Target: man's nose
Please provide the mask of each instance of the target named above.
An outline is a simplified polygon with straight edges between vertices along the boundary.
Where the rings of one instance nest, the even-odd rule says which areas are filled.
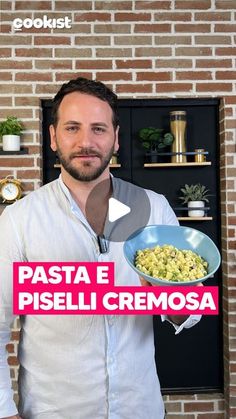
[[[92,139],[91,132],[87,129],[81,129],[78,134],[78,142],[81,147],[86,148],[84,147],[89,147],[91,144]]]

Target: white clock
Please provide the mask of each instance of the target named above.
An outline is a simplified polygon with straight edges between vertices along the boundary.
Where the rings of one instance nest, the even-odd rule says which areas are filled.
[[[21,182],[13,177],[14,176],[9,175],[4,179],[0,181],[0,198],[1,196],[3,202],[10,203],[11,203],[21,198],[22,192],[22,187]]]

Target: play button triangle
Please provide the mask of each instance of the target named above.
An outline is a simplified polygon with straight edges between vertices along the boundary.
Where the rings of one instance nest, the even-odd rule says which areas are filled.
[[[131,208],[124,204],[118,200],[114,198],[110,198],[109,200],[108,215],[109,222],[113,222],[126,215],[131,212]]]

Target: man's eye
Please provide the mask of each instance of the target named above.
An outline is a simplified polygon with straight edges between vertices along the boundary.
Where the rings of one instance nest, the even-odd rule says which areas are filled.
[[[77,132],[78,128],[77,126],[70,126],[66,127],[66,130],[73,133],[73,132]]]
[[[105,128],[103,127],[101,127],[97,126],[99,127],[94,127],[93,129],[95,133],[100,134],[105,132]]]

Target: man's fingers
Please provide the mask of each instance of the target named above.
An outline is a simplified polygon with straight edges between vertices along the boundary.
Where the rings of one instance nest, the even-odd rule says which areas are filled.
[[[142,286],[150,286],[153,284],[150,283],[142,277],[140,275],[139,277],[140,281]]]

